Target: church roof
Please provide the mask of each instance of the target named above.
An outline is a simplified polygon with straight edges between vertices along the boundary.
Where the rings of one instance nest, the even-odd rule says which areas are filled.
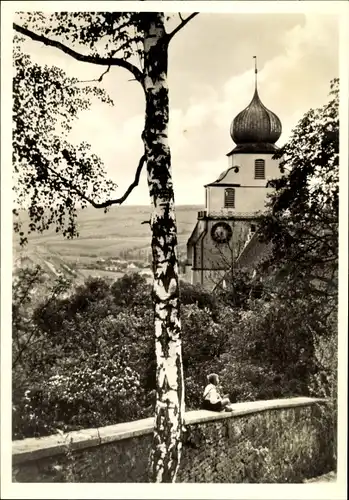
[[[282,129],[281,122],[277,115],[268,109],[262,102],[259,96],[257,88],[257,66],[255,72],[256,77],[255,84],[255,91],[252,99],[249,105],[238,114],[234,119],[231,125],[230,134],[233,140],[236,144],[235,148],[228,156],[233,153],[252,153],[275,152],[278,148],[274,145],[281,135]]]
[[[279,138],[281,134],[281,123],[277,115],[264,106],[260,99],[257,89],[256,89],[252,100],[248,106],[234,118],[231,128],[231,136],[235,143],[238,145],[249,143],[267,143],[274,144]]]
[[[205,231],[205,229],[202,225],[197,222],[187,242],[187,246],[194,246]]]
[[[236,260],[235,267],[238,268],[255,268],[258,264],[258,263],[267,258],[271,254],[272,250],[272,242],[265,242],[260,240],[260,237],[257,230],[247,243]]]
[[[258,232],[255,232],[249,241],[245,245],[241,252],[237,258],[234,264],[234,269],[255,270],[260,262],[266,259],[271,255],[272,249],[272,242],[264,242],[260,240]],[[222,286],[223,281],[231,281],[231,269],[229,269],[216,286],[215,289],[216,289]]]
[[[234,153],[268,153],[272,153],[276,152],[279,148],[274,144],[270,143],[242,143],[244,144],[239,144],[233,148],[233,150],[226,155],[230,156]]]

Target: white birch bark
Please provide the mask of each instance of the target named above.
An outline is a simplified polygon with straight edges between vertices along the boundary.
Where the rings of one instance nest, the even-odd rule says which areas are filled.
[[[144,48],[144,86],[146,98],[146,117],[143,137],[147,158],[147,177],[152,206],[151,225],[154,281],[153,286],[153,296],[155,319],[155,346],[157,366],[156,377],[156,386],[157,398],[155,412],[155,429],[150,464],[150,480],[154,482],[174,482],[180,461],[182,431],[184,411],[184,392],[181,347],[181,330],[179,304],[179,288],[177,254],[177,231],[174,204],[174,196],[171,172],[171,159],[168,136],[169,105],[167,79],[167,65],[168,41],[164,28],[164,17],[162,13],[150,13],[145,31]]]

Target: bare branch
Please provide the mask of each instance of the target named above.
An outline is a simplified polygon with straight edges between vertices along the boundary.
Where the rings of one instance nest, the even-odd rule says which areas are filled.
[[[84,83],[91,83],[95,82],[99,83],[102,82],[104,75],[108,73],[110,70],[111,66],[108,66],[107,70],[102,73],[99,77],[95,79],[85,80],[74,82],[74,84],[71,84],[64,87],[61,88],[64,88],[70,87],[73,85]],[[135,80],[134,78],[133,81]],[[131,81],[130,79],[129,81]]]
[[[181,30],[187,23],[197,15],[200,13],[196,12],[191,14],[185,19],[183,20],[182,21],[173,31],[168,34],[168,40],[171,40],[175,34]],[[181,19],[181,14],[180,17]]]
[[[139,163],[136,172],[134,181],[133,182],[128,188],[122,197],[118,199],[112,200],[109,201],[107,206],[113,204],[122,204],[133,190],[137,185],[138,187],[141,172],[143,167],[146,162],[147,158],[146,154],[145,154],[140,158]]]
[[[179,17],[182,23],[184,20],[180,12],[178,12]]]
[[[33,328],[26,342],[24,342],[20,347],[20,344],[18,344],[18,351],[16,357],[13,361],[12,364],[12,368],[14,368],[20,360],[22,356],[22,355],[28,346],[31,340],[35,333],[37,333],[36,329],[34,328]],[[37,340],[42,340],[41,338]]]
[[[69,55],[78,61],[105,66],[118,66],[128,70],[134,75],[135,79],[143,85],[143,73],[135,66],[129,62],[119,58],[108,57],[104,58],[97,56],[90,56],[79,53],[58,41],[50,39],[43,35],[40,35],[15,23],[13,23],[14,30],[26,36],[30,37],[33,41],[38,41],[48,46],[54,47]]]
[[[108,70],[106,70],[102,73],[98,79],[98,82],[102,82],[103,77],[110,71],[111,66],[109,65],[107,69]]]
[[[129,47],[129,40],[125,40],[127,41],[125,42],[118,47],[114,50],[111,52],[111,56],[113,56],[118,52],[122,51]],[[135,40],[132,41],[135,42],[137,45],[137,41]]]
[[[121,204],[127,199],[129,195],[138,184],[143,166],[146,161],[146,153],[140,159],[136,172],[134,180],[125,192],[123,196],[119,198],[100,203],[96,202],[82,191],[74,184],[59,173],[49,166],[45,166],[45,168],[58,178],[59,178],[64,185],[75,192],[81,198],[85,200],[89,203],[95,208],[106,208],[112,205],[117,204]]]

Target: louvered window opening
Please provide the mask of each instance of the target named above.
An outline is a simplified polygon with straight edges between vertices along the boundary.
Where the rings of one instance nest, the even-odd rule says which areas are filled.
[[[235,189],[230,188],[225,190],[225,208],[235,208]]]
[[[265,160],[261,159],[257,159],[259,160],[255,160],[255,179],[265,179]]]

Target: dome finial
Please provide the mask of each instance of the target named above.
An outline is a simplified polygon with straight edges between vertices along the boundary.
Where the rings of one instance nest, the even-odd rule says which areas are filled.
[[[253,57],[255,61],[255,90],[257,90],[257,72],[258,74],[257,65],[257,56],[253,56]]]

